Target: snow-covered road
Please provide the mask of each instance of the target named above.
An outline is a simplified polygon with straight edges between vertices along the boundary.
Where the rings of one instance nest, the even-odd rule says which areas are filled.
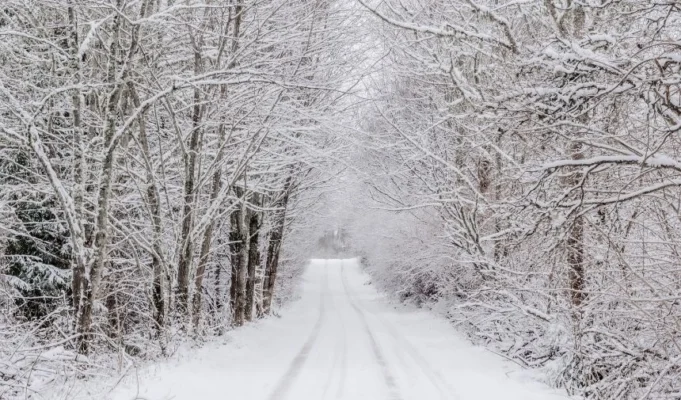
[[[566,399],[539,384],[520,378],[519,367],[467,342],[445,321],[425,311],[408,310],[393,306],[368,283],[369,279],[360,269],[355,260],[313,260],[306,271],[300,299],[285,310],[281,318],[271,318],[234,331],[228,343],[211,345],[174,361],[140,373],[138,382],[121,387],[112,395],[115,400],[147,399],[152,400],[247,400],[320,400],[324,399],[379,400],[385,399],[520,400],[551,400]]]

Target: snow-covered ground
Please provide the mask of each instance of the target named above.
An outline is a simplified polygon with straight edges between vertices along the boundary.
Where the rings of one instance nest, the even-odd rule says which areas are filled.
[[[109,395],[114,400],[144,399],[149,400],[247,400],[397,399],[512,400],[566,400],[565,396],[529,379],[519,366],[468,343],[444,320],[425,311],[409,310],[391,305],[369,282],[355,260],[313,260],[304,275],[300,298],[288,307],[281,318],[270,318],[232,332],[227,343],[213,344],[177,359],[142,370]]]

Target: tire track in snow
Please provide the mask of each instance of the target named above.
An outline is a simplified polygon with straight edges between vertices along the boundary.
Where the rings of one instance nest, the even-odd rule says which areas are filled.
[[[439,392],[441,399],[447,400],[458,399],[460,398],[457,392],[442,375],[434,368],[430,364],[420,353],[397,329],[378,313],[370,310],[364,307],[380,324],[384,326],[386,330],[399,346],[395,347],[397,351],[410,357],[419,367],[417,370],[423,373],[423,374]],[[410,364],[397,354],[398,358],[404,366],[410,369]]]
[[[339,365],[340,363],[339,390],[342,393],[345,378],[346,358],[346,345],[345,328],[342,321],[342,316],[335,305],[335,302],[333,296],[329,295],[329,302],[331,311],[330,313],[335,314],[341,325],[342,333],[336,336],[336,344],[334,348],[333,361],[331,368],[328,373],[321,399],[326,399],[336,376],[336,372],[339,371]],[[328,275],[328,261],[326,265]],[[336,398],[341,397],[338,394]]]
[[[389,323],[377,314],[372,312],[378,322],[382,324],[397,343],[397,351],[407,355],[420,367],[417,370],[423,373],[423,374],[439,392],[442,399],[449,400],[460,398],[455,390],[438,371],[435,370],[430,364],[410,342],[405,338]],[[410,367],[409,363],[403,361],[402,357],[400,357],[404,366]]]
[[[338,387],[335,398],[340,400],[343,396],[345,388],[345,384],[347,372],[347,333],[345,324],[341,312],[338,313],[339,320],[341,324],[343,332],[342,337],[342,342],[341,365],[340,367],[341,369]]]
[[[326,261],[324,275],[320,297],[320,306],[318,318],[311,333],[303,346],[294,358],[286,372],[280,379],[268,398],[270,400],[281,400],[285,399],[291,387],[301,371],[309,355],[311,350],[318,338],[325,316],[325,296],[328,290],[328,270]]]
[[[341,279],[343,288],[350,304],[357,314],[369,338],[373,353],[382,373],[389,392],[389,399],[394,400],[402,400],[396,381],[394,377],[389,369],[384,356],[370,328],[365,315],[355,302],[347,284],[347,279],[344,273],[344,264],[342,259],[341,261]]]
[[[343,317],[343,313],[337,309],[337,316],[340,326],[341,331],[340,340],[341,349],[340,356],[340,374],[337,388],[335,396],[335,399],[340,399],[344,396],[346,378],[347,374],[347,357],[348,359],[347,351],[348,353],[347,344],[347,328]]]

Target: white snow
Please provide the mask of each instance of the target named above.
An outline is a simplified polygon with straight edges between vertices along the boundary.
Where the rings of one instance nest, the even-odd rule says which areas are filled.
[[[402,307],[392,305],[373,287],[354,259],[346,260],[313,260],[306,270],[299,299],[284,311],[282,318],[270,318],[234,331],[227,343],[210,345],[184,357],[139,371],[138,375],[109,395],[114,400],[226,400],[293,400],[350,399],[355,400],[406,399],[505,400],[563,400],[567,397],[527,378],[519,366],[468,343],[444,320],[425,311],[406,310]]]

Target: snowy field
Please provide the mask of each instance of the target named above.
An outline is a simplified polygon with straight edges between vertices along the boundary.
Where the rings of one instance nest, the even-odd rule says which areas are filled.
[[[304,274],[300,298],[286,309],[281,318],[274,317],[249,325],[230,334],[230,338],[225,344],[213,344],[180,357],[139,371],[107,396],[114,400],[218,400],[231,399],[248,400],[394,399],[513,400],[558,400],[566,397],[533,381],[515,364],[468,343],[445,321],[424,311],[409,310],[393,305],[375,290],[354,259],[344,260],[313,260]]]

